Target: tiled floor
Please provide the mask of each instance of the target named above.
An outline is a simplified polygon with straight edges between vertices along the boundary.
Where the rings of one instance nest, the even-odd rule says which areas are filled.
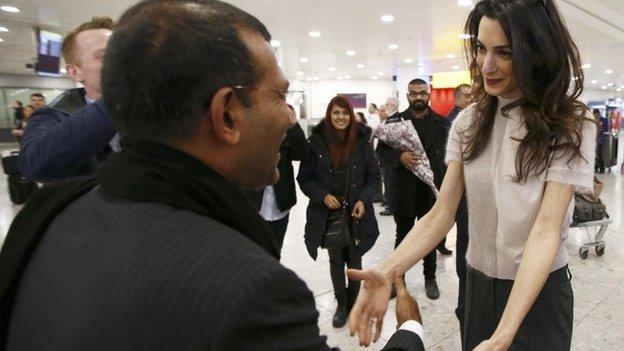
[[[624,342],[624,264],[624,175],[610,173],[598,176],[605,182],[602,198],[613,221],[606,234],[606,254],[599,258],[592,250],[586,260],[580,260],[578,249],[587,236],[581,229],[572,229],[567,245],[571,255],[570,268],[574,277],[573,282],[575,297],[575,318],[573,342],[573,350],[622,350]],[[348,336],[347,328],[332,329],[331,320],[335,306],[329,272],[328,256],[325,250],[320,250],[318,261],[314,261],[309,257],[303,242],[303,230],[305,222],[305,208],[308,200],[300,191],[298,195],[299,203],[293,208],[282,254],[282,263],[297,273],[314,293],[320,315],[319,325],[322,332],[328,336],[329,345],[340,346],[342,350],[360,350],[357,340]],[[418,264],[407,275],[408,287],[420,304],[426,330],[426,346],[428,350],[460,350],[459,327],[453,311],[456,305],[458,284],[455,272],[454,257],[438,257],[438,282],[441,292],[440,300],[433,301],[427,299],[424,293],[424,282],[422,274],[422,264]],[[378,216],[381,234],[375,246],[363,259],[364,267],[376,265],[392,251],[396,227],[391,217]],[[7,196],[6,177],[0,177],[0,232],[3,240],[13,217],[21,208],[12,204]],[[381,341],[368,349],[380,350],[392,333],[396,324],[393,299],[388,309]],[[454,249],[455,229],[448,234],[447,247]],[[381,208],[375,204],[377,213]]]

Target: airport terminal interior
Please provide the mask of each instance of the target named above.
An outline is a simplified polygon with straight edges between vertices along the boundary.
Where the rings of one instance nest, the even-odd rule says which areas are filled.
[[[390,97],[398,99],[398,112],[408,108],[408,83],[418,77],[430,86],[430,109],[445,117],[455,106],[455,88],[461,84],[473,84],[463,44],[471,37],[464,32],[465,19],[478,1],[464,0],[332,0],[224,0],[256,16],[265,24],[272,36],[271,46],[293,93],[287,97],[295,110],[297,121],[307,137],[325,115],[328,103],[336,94],[347,97],[356,112],[362,112],[367,120],[371,119],[370,104],[384,107]],[[609,216],[593,223],[571,227],[565,246],[570,254],[569,267],[574,295],[573,350],[623,350],[624,341],[624,91],[624,0],[554,0],[579,50],[584,77],[584,91],[579,98],[594,114],[601,127],[600,167],[596,168],[595,178],[603,184],[600,198]],[[31,94],[40,93],[49,103],[66,90],[80,86],[69,77],[60,53],[60,46],[64,36],[77,26],[95,16],[107,16],[116,19],[137,0],[0,0],[0,148],[4,159],[19,157],[20,126],[15,119],[15,101],[21,101],[24,107],[31,104]],[[319,315],[320,332],[328,337],[328,344],[346,350],[361,350],[357,338],[349,336],[348,327],[333,328],[332,319],[337,305],[332,284],[328,251],[320,249],[316,261],[309,256],[304,240],[308,198],[296,184],[297,203],[291,209],[280,262],[299,276],[313,293]],[[426,295],[422,261],[413,267],[405,277],[407,288],[419,303],[425,332],[424,345],[427,350],[461,350],[460,328],[454,311],[457,306],[458,282],[455,263],[457,230],[454,226],[447,236],[446,247],[454,252],[450,255],[437,254],[437,279],[439,299],[431,299]],[[362,268],[378,266],[394,249],[397,228],[393,216],[379,214],[388,210],[380,201],[373,204],[380,234],[373,247],[362,258]],[[0,241],[4,239],[13,219],[24,206],[11,189],[8,175],[0,174]],[[380,341],[367,349],[380,350],[397,328],[394,298],[387,309]],[[293,161],[295,178],[300,166],[300,161]],[[379,118],[376,111],[371,118]]]

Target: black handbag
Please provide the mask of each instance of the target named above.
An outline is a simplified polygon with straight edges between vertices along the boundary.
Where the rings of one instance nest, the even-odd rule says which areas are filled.
[[[580,194],[575,194],[575,204],[573,218],[573,224],[581,223],[585,222],[601,220],[605,218],[609,218],[608,214],[607,214],[605,205],[598,199],[594,202],[590,202],[587,198]]]
[[[350,246],[352,242],[351,231],[352,226],[349,206],[351,173],[350,167],[347,167],[347,180],[345,183],[345,191],[346,199],[341,201],[341,207],[329,212],[322,244],[323,248],[335,249]]]

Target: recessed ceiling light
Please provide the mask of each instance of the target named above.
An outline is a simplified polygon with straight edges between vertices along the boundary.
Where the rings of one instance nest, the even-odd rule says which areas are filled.
[[[589,69],[593,66],[590,64],[584,64],[580,67],[582,68],[585,69]]]
[[[307,77],[309,78],[305,78],[307,79],[305,80],[309,82],[313,80],[312,79],[311,77]]]
[[[422,62],[418,64],[418,67],[424,67],[424,62],[423,64]]]
[[[617,88],[616,90],[617,92],[621,92],[622,90],[622,88]]]
[[[5,41],[1,38],[0,37],[0,42],[4,42]]]
[[[331,67],[327,70],[330,72],[335,72],[336,70],[336,68],[335,67]]]
[[[348,79],[346,80],[351,79],[351,76],[350,75],[346,75],[345,74],[344,79]]]
[[[597,80],[593,80],[589,83],[593,84],[597,84],[599,82]]]
[[[453,65],[452,68],[454,70],[459,70],[460,68],[461,67],[457,65]]]
[[[309,61],[309,59],[304,57],[303,57],[299,59],[299,62],[304,63],[308,63]]]
[[[342,80],[345,78],[342,76],[338,76],[337,78],[338,80]]]
[[[371,76],[370,79],[373,80],[378,80],[378,77],[376,76]]]
[[[303,76],[304,74],[304,72],[302,71],[298,71],[295,73],[299,76]]]
[[[280,46],[281,46],[281,42],[277,40],[271,40],[270,43],[272,47],[276,48]]]
[[[399,45],[395,44],[389,44],[388,49],[393,50],[397,50],[399,47]]]
[[[380,17],[381,21],[386,22],[392,22],[394,21],[394,17],[391,15],[384,15]]]
[[[460,39],[466,40],[471,39],[472,36],[469,34],[463,33],[459,35]]]
[[[604,72],[607,74],[612,74],[613,72],[613,70],[612,69],[608,69]]]
[[[319,77],[313,77],[313,79],[312,77],[313,81],[319,81]]]
[[[384,76],[384,72],[380,71],[381,72],[377,72],[377,76]]]
[[[356,51],[354,50],[349,50],[345,53],[349,56],[353,56],[356,55]]]
[[[14,13],[19,13],[20,11],[17,7],[9,6],[0,6],[0,10],[7,12]]]
[[[0,32],[8,32],[9,30],[5,27],[0,26]]]
[[[600,87],[602,88],[601,89],[605,90],[608,88],[606,87],[608,86],[604,85]]]
[[[614,83],[608,83],[607,86],[609,87],[613,87],[614,85]]]
[[[409,58],[407,58],[403,61],[408,64],[409,64],[413,63],[413,59]]]
[[[471,0],[458,0],[457,3],[460,6],[468,7],[473,6],[473,1]]]
[[[363,64],[357,64],[357,66],[355,66],[359,69],[361,69],[365,68],[365,65]]]
[[[445,57],[448,59],[454,59],[456,56],[454,54],[448,53],[450,54],[446,54]]]
[[[308,34],[309,36],[313,38],[317,38],[321,36],[321,33],[317,31],[310,31]]]

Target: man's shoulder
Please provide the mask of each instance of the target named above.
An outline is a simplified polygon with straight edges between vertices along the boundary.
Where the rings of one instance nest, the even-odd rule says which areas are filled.
[[[86,106],[85,94],[85,90],[82,88],[75,88],[66,91],[53,100],[48,106],[49,109],[60,112],[66,115],[69,115]]]
[[[430,110],[430,117],[432,120],[433,121],[438,123],[448,128],[449,126],[450,128],[451,123],[447,118],[439,114],[432,110]]]

